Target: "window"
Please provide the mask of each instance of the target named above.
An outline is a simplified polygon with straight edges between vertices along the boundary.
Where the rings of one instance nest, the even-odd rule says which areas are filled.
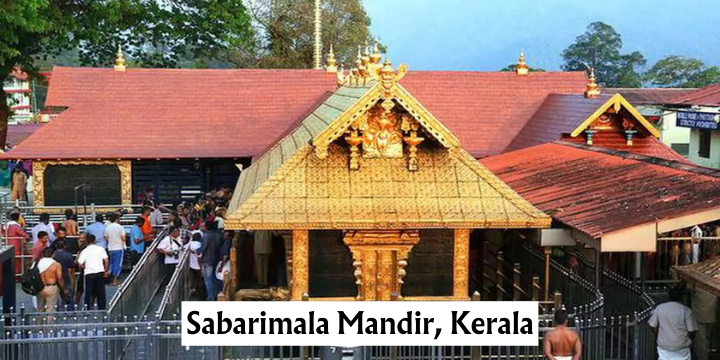
[[[702,129],[704,130],[699,130],[700,134],[699,145],[698,155],[702,158],[710,158],[711,136],[712,135],[711,130]]]
[[[689,144],[687,143],[672,143],[671,146],[672,150],[685,157],[688,157],[689,153]]]

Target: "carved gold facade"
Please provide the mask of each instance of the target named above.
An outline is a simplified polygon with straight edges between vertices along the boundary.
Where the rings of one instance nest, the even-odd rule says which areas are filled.
[[[57,165],[117,165],[120,175],[121,205],[132,205],[132,168],[131,161],[127,160],[63,160],[61,161],[34,161],[32,166],[34,202],[36,206],[44,206],[45,202],[45,171],[48,166]],[[53,212],[52,209],[39,209],[35,212]],[[61,213],[65,209],[57,209],[56,213]],[[118,208],[109,208],[108,211],[114,211]],[[98,208],[97,210],[106,210]]]
[[[355,269],[354,273],[358,287],[358,294],[355,300],[391,300],[394,293],[398,295],[398,299],[402,299],[401,290],[408,256],[412,248],[420,239],[418,230],[390,231],[347,231],[344,236],[344,242],[350,249],[353,255]]]

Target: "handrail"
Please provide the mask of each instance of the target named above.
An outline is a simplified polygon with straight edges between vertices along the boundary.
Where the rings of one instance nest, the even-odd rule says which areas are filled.
[[[623,277],[617,273],[607,269],[603,269],[602,273],[604,277],[610,280],[614,283],[631,291],[638,295],[645,305],[643,309],[636,310],[640,320],[650,316],[649,315],[656,304],[655,300],[647,293],[642,290],[642,288],[632,281]],[[571,249],[566,252],[577,258],[582,264],[592,270],[595,270],[595,264],[587,259],[583,254]]]
[[[593,294],[596,299],[586,304],[574,305],[572,313],[575,315],[591,314],[602,309],[605,303],[604,294],[587,280],[578,274],[565,267],[555,260],[551,258],[550,263],[551,268],[557,271],[561,274],[582,287],[587,291]],[[532,245],[526,243],[522,243],[523,248],[535,257],[544,261],[544,254]]]
[[[159,243],[168,234],[168,229],[166,228],[161,231],[155,238],[153,242],[147,247],[139,261],[128,276],[119,287],[109,304],[108,309],[108,314],[112,316],[119,315],[118,311],[123,311],[117,309],[123,298],[131,287],[136,286],[136,279],[139,273],[146,271],[145,268],[149,266],[157,265],[160,260],[156,250]],[[150,299],[146,299],[144,314],[150,304]],[[142,314],[134,314],[132,315],[142,316]],[[140,284],[141,286],[146,284]]]
[[[178,286],[186,286],[188,282],[187,275],[189,268],[189,262],[191,255],[191,251],[187,250],[182,251],[179,261],[166,288],[155,316],[157,320],[166,319],[168,314],[164,313],[169,309],[169,305],[173,305],[182,300],[180,296],[185,294],[179,294]]]

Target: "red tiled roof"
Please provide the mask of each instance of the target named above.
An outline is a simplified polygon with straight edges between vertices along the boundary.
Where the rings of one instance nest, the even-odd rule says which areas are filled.
[[[111,69],[55,67],[46,105],[70,108],[10,153],[12,158],[157,158],[234,157],[256,156],[276,142],[278,138],[327,97],[335,87],[335,76],[316,70],[223,70],[129,69],[125,72],[115,72]],[[583,93],[587,80],[584,72],[540,72],[522,76],[509,72],[474,72],[410,71],[401,83],[426,107],[459,138],[463,147],[475,156],[485,156],[502,152],[550,93]]]
[[[652,136],[643,136],[639,135],[634,137],[632,145],[628,145],[623,134],[617,133],[599,133],[593,135],[593,147],[599,147],[638,154],[646,156],[685,163],[689,163],[687,159],[673,150],[658,139]],[[573,138],[569,136],[563,136],[561,140],[581,144],[587,143],[585,137],[577,137]]]
[[[502,153],[538,109],[548,95],[553,93],[582,94],[586,87],[587,79],[585,72],[533,72],[523,76],[519,76],[513,72],[462,72],[440,71],[410,71],[401,82],[410,92],[422,104],[458,137],[462,147],[476,157],[480,157]]]
[[[541,210],[552,215],[554,219],[596,238],[613,231],[708,210],[720,208],[720,171],[688,164],[668,161],[631,154],[567,143],[557,142],[532,147],[483,159],[482,163],[524,198]]]
[[[552,94],[548,96],[532,118],[511,143],[507,150],[512,151],[563,139],[570,142],[585,143],[585,136],[569,137],[570,133],[608,101],[612,97],[606,93],[594,98],[586,98],[581,95],[568,95]],[[625,136],[620,133],[611,133],[599,132],[593,138],[593,146],[625,151],[663,159],[684,162],[688,161],[654,137],[641,132],[636,135],[631,146],[627,146]]]
[[[6,143],[11,146],[15,146],[23,141],[31,135],[41,127],[41,125],[33,124],[23,124],[21,125],[8,125],[7,139]]]
[[[667,103],[674,104],[698,105],[713,106],[720,106],[720,84],[713,84],[698,90],[669,99]]]
[[[129,69],[125,72],[116,72],[111,69],[55,67],[46,105],[68,107],[63,113],[8,154],[17,158],[184,158],[243,157],[257,155],[278,138],[293,123],[308,113],[335,88],[335,76],[316,70],[199,70],[169,69]]]
[[[609,100],[611,96],[603,94],[594,98],[587,98],[582,95],[569,95],[551,94],[545,100],[532,118],[512,142],[507,150],[511,151],[559,140],[563,134],[569,134],[579,126]]]
[[[672,99],[683,96],[697,90],[693,88],[605,88],[601,90],[605,93],[619,93],[629,101],[632,105],[660,105],[669,103],[669,100]]]

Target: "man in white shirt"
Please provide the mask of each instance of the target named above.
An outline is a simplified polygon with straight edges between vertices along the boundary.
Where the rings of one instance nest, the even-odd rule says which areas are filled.
[[[185,249],[180,236],[180,228],[174,226],[169,229],[169,235],[162,239],[160,243],[158,244],[157,249],[159,253],[164,255],[164,265],[172,265],[170,267],[174,268],[179,262],[181,251]]]
[[[38,234],[42,231],[46,232],[49,237],[49,243],[54,242],[55,238],[55,231],[54,227],[50,223],[50,219],[49,214],[41,214],[39,218],[39,222],[31,229],[32,239],[32,243],[35,244],[38,239]]]
[[[85,303],[88,309],[92,308],[93,303],[97,300],[98,308],[103,311],[106,307],[105,279],[108,275],[108,268],[109,264],[107,252],[101,247],[96,244],[95,236],[91,234],[86,234],[86,243],[88,244],[83,251],[79,254],[77,262],[84,271],[85,284],[84,288],[85,294]]]
[[[117,213],[113,213],[108,216],[110,223],[105,227],[104,236],[108,244],[108,248],[110,267],[110,273],[113,278],[113,285],[117,286],[118,282],[117,279],[122,269],[122,265],[124,256],[124,251],[126,247],[126,235],[125,230],[118,222],[119,217]]]
[[[655,308],[648,322],[656,336],[656,340],[659,360],[691,360],[691,352],[690,348],[697,328],[691,309],[682,304],[683,290],[677,287],[671,289],[669,293],[669,301],[659,305]]]
[[[203,276],[199,256],[199,250],[202,246],[202,237],[203,235],[201,231],[197,230],[192,233],[192,238],[188,245],[188,247],[191,252],[189,261],[191,286],[192,292],[195,293],[204,288],[202,281]],[[200,297],[201,299],[204,297]]]
[[[691,229],[692,239],[692,263],[698,263],[700,260],[700,240],[703,236],[703,230],[697,224]]]

